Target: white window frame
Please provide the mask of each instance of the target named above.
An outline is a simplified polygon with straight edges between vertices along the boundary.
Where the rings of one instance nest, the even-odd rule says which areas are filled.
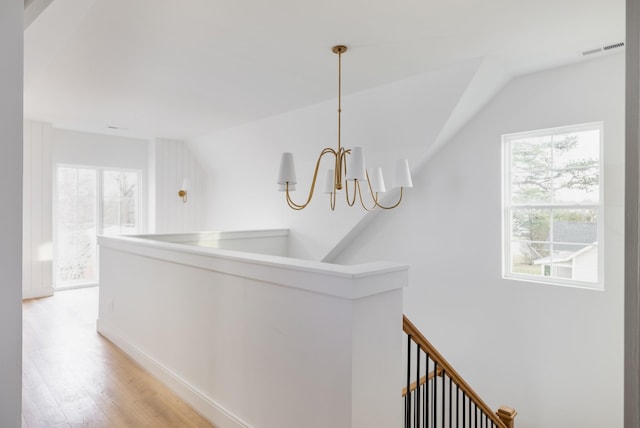
[[[605,223],[604,216],[604,203],[605,199],[604,188],[604,122],[591,122],[582,124],[564,126],[517,133],[506,134],[502,136],[502,221],[503,228],[502,235],[502,272],[503,278],[513,280],[599,290],[604,290],[604,257],[605,253],[604,228]],[[599,193],[598,204],[560,204],[556,203],[538,204],[511,204],[511,142],[517,139],[537,137],[583,131],[586,130],[599,130],[600,134],[599,147]],[[512,254],[512,209],[526,207],[546,209],[550,208],[571,209],[590,208],[597,209],[597,252],[598,264],[597,269],[598,273],[596,282],[591,282],[529,274],[511,272]]]
[[[144,175],[141,169],[79,164],[61,163],[57,163],[54,169],[53,192],[53,213],[52,217],[53,223],[52,233],[53,243],[53,258],[52,262],[53,276],[53,286],[55,290],[62,290],[87,287],[98,285],[100,280],[100,269],[99,262],[96,266],[96,281],[79,281],[75,283],[66,285],[58,285],[57,281],[58,261],[57,247],[58,237],[58,172],[59,168],[73,168],[94,170],[96,173],[96,195],[97,199],[95,216],[96,220],[96,235],[100,236],[103,232],[103,177],[104,171],[112,171],[133,172],[137,174],[136,208],[138,233],[143,233],[146,229],[146,215],[145,208],[143,204],[144,180]],[[99,260],[99,247],[96,247],[96,256]]]

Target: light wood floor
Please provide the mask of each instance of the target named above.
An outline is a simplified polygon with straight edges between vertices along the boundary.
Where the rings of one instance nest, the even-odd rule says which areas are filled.
[[[90,288],[57,292],[53,297],[24,301],[23,309],[23,426],[29,428],[81,427],[213,427],[209,423],[108,341],[96,332],[98,288]]]

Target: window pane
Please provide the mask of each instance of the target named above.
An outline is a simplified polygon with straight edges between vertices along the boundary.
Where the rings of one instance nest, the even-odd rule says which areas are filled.
[[[598,166],[587,166],[588,161],[584,161],[585,166],[555,171],[554,188],[554,202],[566,204],[597,204],[599,201],[599,170]]]
[[[555,135],[553,141],[554,148],[553,157],[554,167],[559,169],[568,168],[587,160],[598,164],[599,160],[600,129],[592,129],[592,130],[573,132]]]
[[[58,213],[56,259],[56,285],[70,285],[75,283],[92,282],[96,280],[96,265],[97,261],[95,256],[96,244],[96,172],[90,169],[72,168],[58,168],[58,175],[57,179],[58,187]]]
[[[597,245],[580,245],[554,244],[550,257],[535,262],[544,265],[546,270],[545,276],[588,282],[597,282],[598,278]]]
[[[518,203],[539,204],[551,201],[553,196],[553,175],[551,170],[553,150],[552,140],[550,136],[521,139],[511,141],[511,187],[512,203]]]
[[[536,241],[547,241],[549,237],[551,222],[551,209],[518,208],[514,208],[512,214],[512,234],[513,240]]]
[[[549,243],[524,241],[513,241],[511,244],[511,272],[515,273],[542,276],[544,275],[544,267],[537,263],[537,261],[549,257],[550,253],[550,247]]]
[[[554,202],[559,203],[598,203],[599,197],[599,159],[600,129],[555,135],[554,140],[553,161],[554,177]]]
[[[556,243],[556,247],[569,243],[592,244],[596,243],[597,239],[597,210],[593,209],[553,209],[553,235],[552,240]]]
[[[138,174],[134,172],[118,171],[112,170],[103,172],[103,233],[106,235],[128,234],[137,232],[137,209],[136,205],[137,197],[137,186]]]

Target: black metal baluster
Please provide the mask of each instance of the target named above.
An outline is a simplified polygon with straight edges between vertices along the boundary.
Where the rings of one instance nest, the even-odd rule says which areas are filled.
[[[434,361],[434,367],[433,388],[433,427],[435,428],[437,425],[437,361]]]
[[[467,427],[466,422],[466,394],[467,393],[463,392],[463,405],[462,409],[463,421],[463,428],[465,428]]]
[[[406,428],[407,428],[406,413],[407,399],[406,394],[404,398],[405,411],[403,415],[403,426]]]
[[[478,411],[477,406],[474,402],[474,416],[475,420],[474,427],[477,428],[478,424]]]
[[[449,377],[449,426],[451,426],[453,421],[452,416],[453,403],[452,398],[452,379],[453,378]]]
[[[429,409],[430,405],[429,394],[431,383],[429,380],[429,365],[430,357],[429,353],[426,353],[426,375],[427,377],[425,385],[425,408],[426,406],[425,413],[425,428],[429,428]]]
[[[421,348],[418,343],[416,347],[417,349],[416,353],[417,369],[416,378],[415,413],[415,421],[414,425],[416,428],[420,428],[420,405],[419,407],[420,399],[420,354]]]
[[[411,335],[408,335],[408,343],[407,354],[408,358],[407,367],[407,374],[406,397],[406,425],[405,423],[406,428],[410,428],[411,422],[411,407],[410,384],[410,380],[411,358],[411,343],[412,339]]]
[[[460,412],[459,403],[460,395],[459,386],[460,385],[456,384],[456,428],[459,428]]]
[[[445,383],[446,385],[445,378],[446,373],[443,369],[442,372],[442,401],[441,428],[445,428],[445,418],[446,410],[445,406],[446,402],[445,396],[446,398],[445,389]]]

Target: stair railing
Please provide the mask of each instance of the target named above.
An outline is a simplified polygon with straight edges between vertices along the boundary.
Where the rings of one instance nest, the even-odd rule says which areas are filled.
[[[403,315],[403,330],[407,336],[407,367],[406,386],[402,391],[404,402],[404,428],[513,428],[516,411],[508,406],[502,406],[495,414],[491,409],[442,356],[410,321],[407,317]]]

